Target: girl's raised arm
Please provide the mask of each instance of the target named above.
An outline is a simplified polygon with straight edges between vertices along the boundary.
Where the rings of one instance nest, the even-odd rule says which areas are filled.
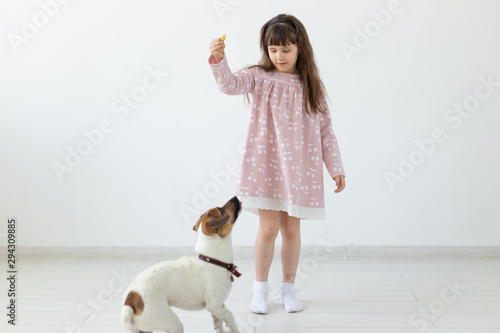
[[[218,38],[211,41],[209,49],[210,47],[211,54],[208,61],[216,82],[217,86],[221,92],[230,95],[241,95],[253,92],[255,85],[255,78],[250,70],[244,69],[233,74],[230,69],[224,51],[224,42]]]

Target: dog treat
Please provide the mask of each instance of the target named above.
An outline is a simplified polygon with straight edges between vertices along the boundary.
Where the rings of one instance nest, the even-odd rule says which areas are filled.
[[[226,33],[219,39],[222,41],[224,41],[226,37]]]

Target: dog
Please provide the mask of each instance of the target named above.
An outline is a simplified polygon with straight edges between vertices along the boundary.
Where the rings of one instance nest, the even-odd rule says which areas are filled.
[[[239,199],[235,196],[228,201],[224,206],[210,209],[201,216],[192,229],[197,232],[197,242],[194,250],[200,255],[196,257],[184,256],[174,261],[164,261],[150,267],[139,274],[130,284],[124,294],[121,320],[123,324],[131,333],[143,333],[155,331],[165,331],[171,333],[180,333],[184,332],[183,326],[177,315],[172,311],[171,306],[187,310],[199,310],[206,309],[211,313],[216,333],[223,333],[223,322],[229,327],[230,332],[239,333],[234,317],[224,303],[232,288],[233,275],[237,276],[241,275],[233,264],[233,255],[231,233],[242,207]]]

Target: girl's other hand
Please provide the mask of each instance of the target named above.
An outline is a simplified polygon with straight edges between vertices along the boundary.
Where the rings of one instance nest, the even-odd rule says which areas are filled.
[[[342,175],[337,175],[339,176],[335,176],[334,179],[336,183],[337,189],[333,192],[337,193],[341,192],[345,187],[345,177]]]
[[[221,41],[220,38],[215,38],[217,39],[214,39],[210,42],[209,49],[211,53],[216,59],[219,63],[221,61],[224,55],[224,51],[225,45],[224,41]]]

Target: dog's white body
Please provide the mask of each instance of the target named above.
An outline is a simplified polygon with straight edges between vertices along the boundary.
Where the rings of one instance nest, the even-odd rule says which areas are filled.
[[[139,274],[125,291],[124,298],[124,304],[121,315],[124,326],[134,333],[162,330],[171,333],[183,333],[183,325],[170,307],[175,307],[187,310],[208,310],[212,315],[216,332],[223,332],[222,322],[226,323],[231,332],[239,332],[232,314],[224,304],[232,288],[231,272],[221,267],[203,261],[196,257],[184,256],[174,261],[165,261],[152,266]],[[196,227],[198,237],[195,250],[199,253],[227,263],[233,263],[233,255],[231,233],[223,238],[217,233],[207,235],[202,229],[203,225],[201,218]],[[241,207],[239,206],[235,216],[233,216],[232,225]]]

